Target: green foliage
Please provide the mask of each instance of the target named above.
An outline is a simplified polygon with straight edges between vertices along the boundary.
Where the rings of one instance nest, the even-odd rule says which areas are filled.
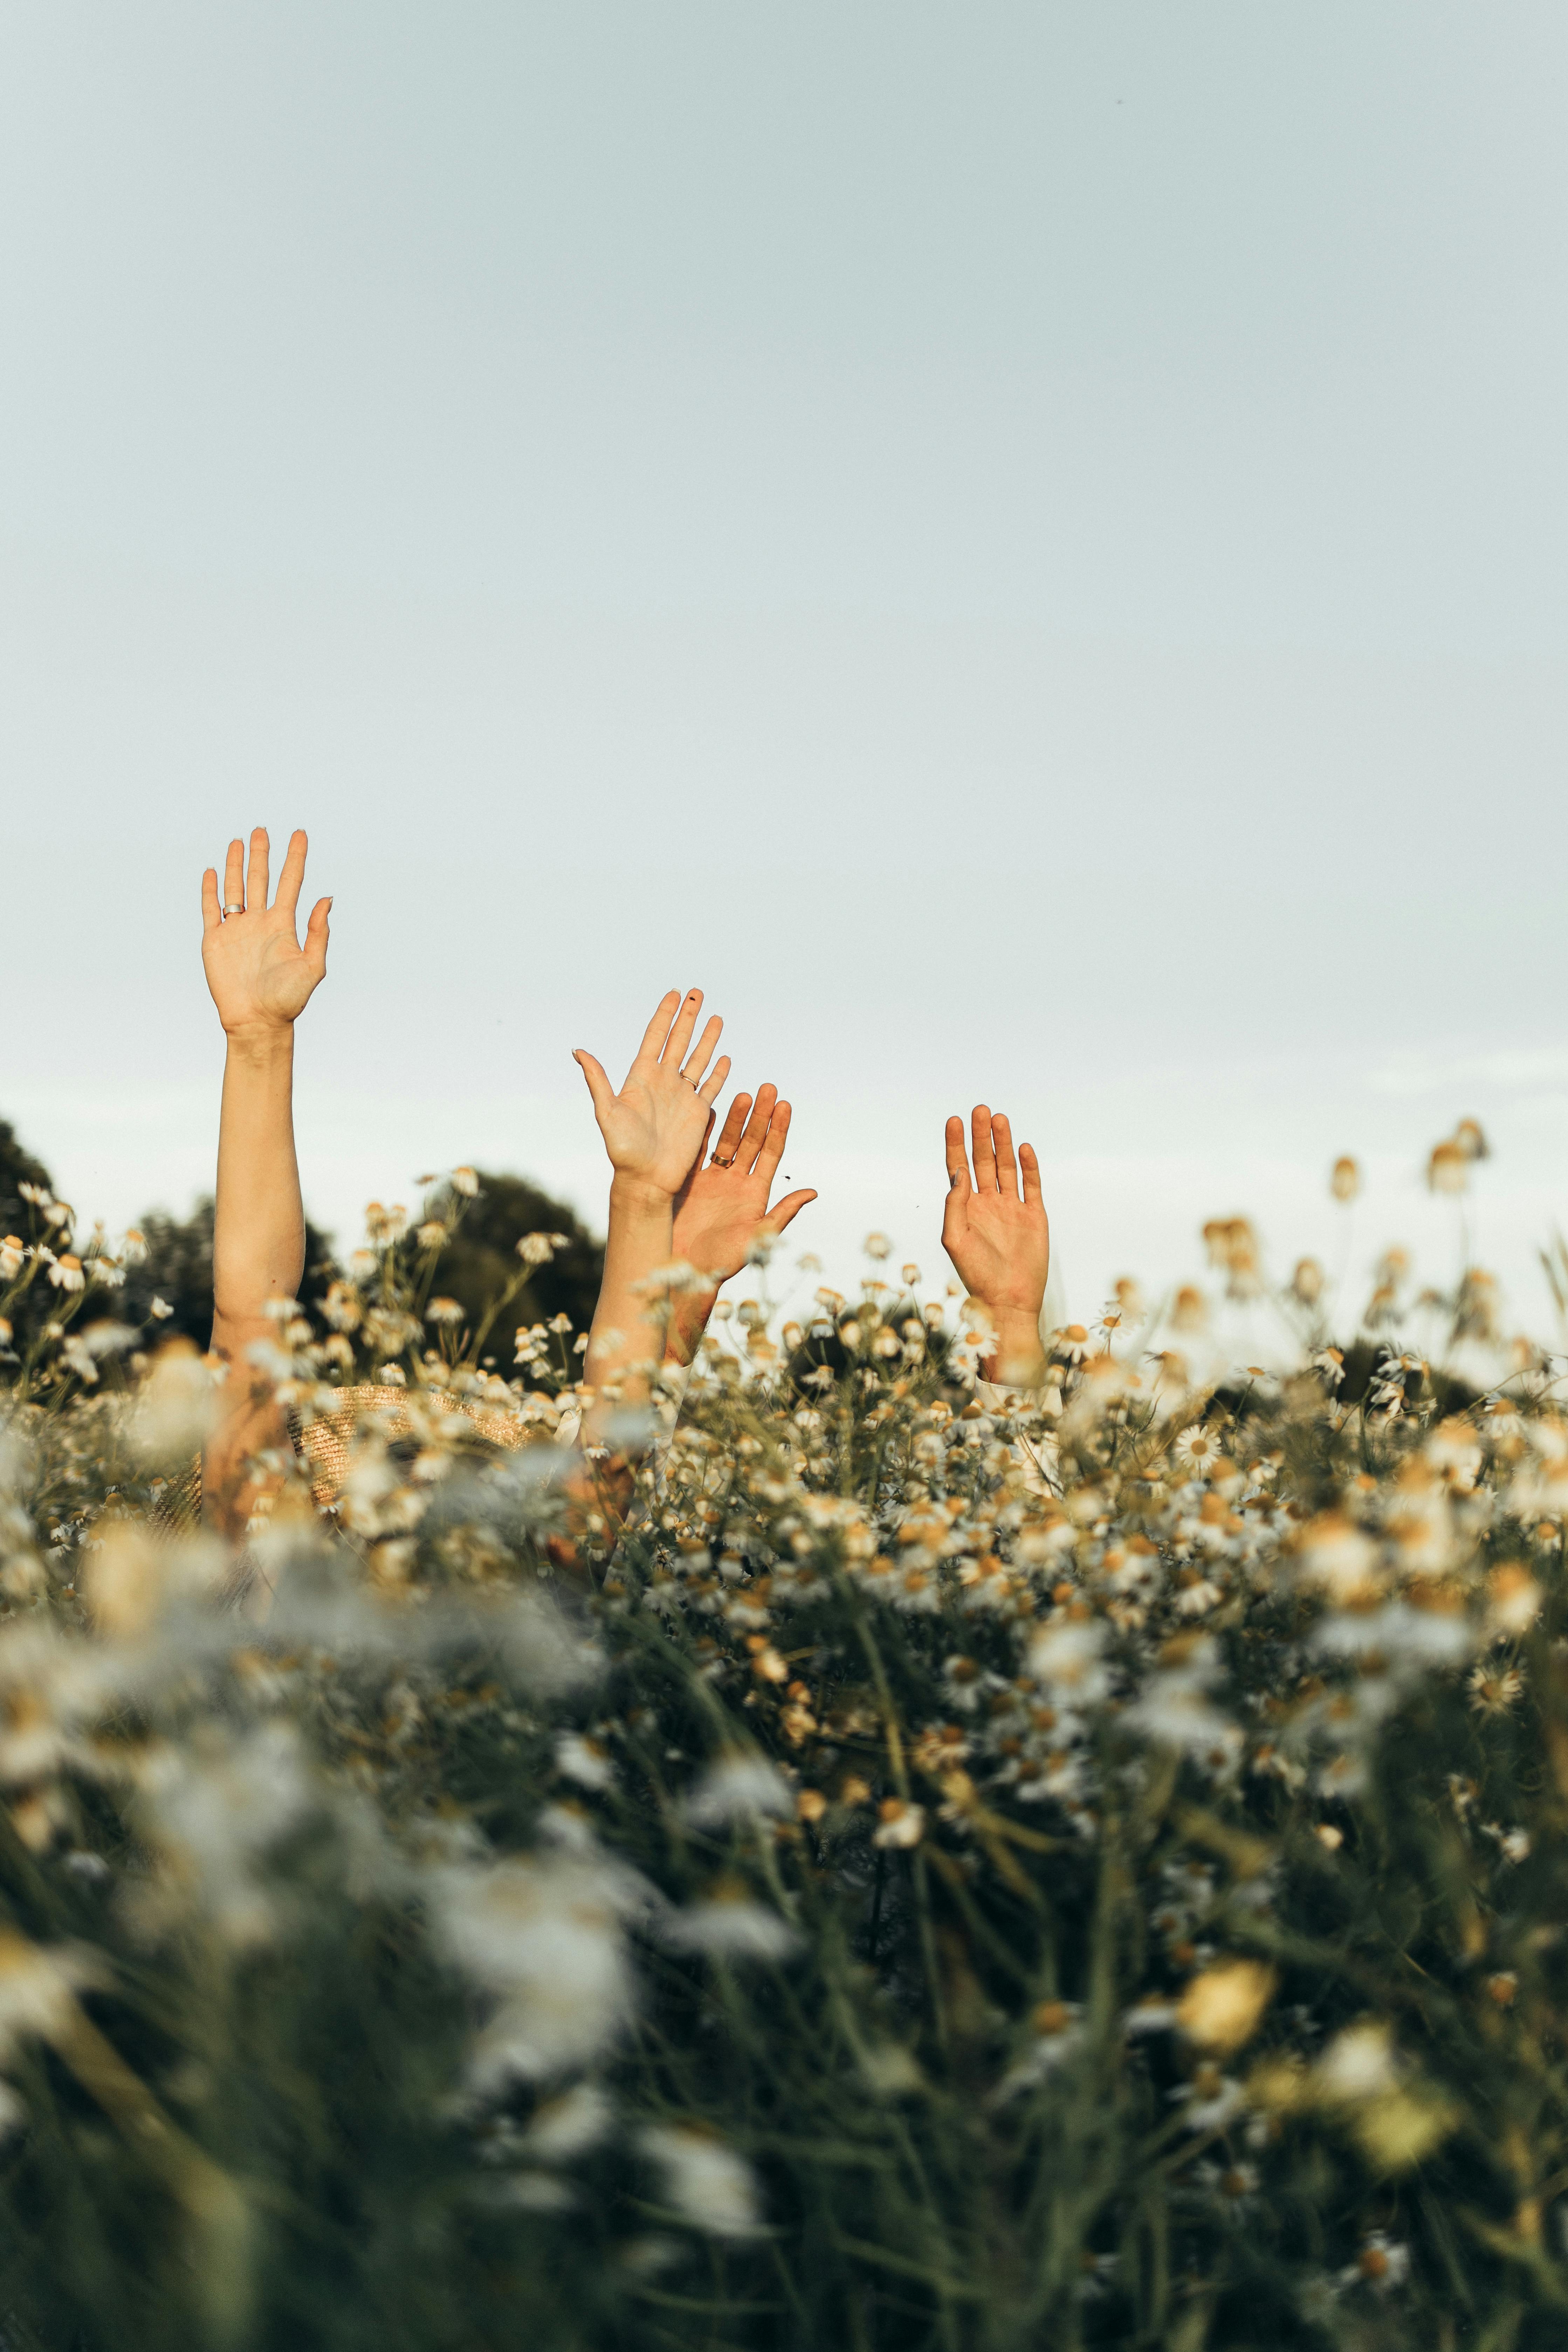
[[[178,1219],[163,1210],[149,1211],[139,1223],[146,1255],[127,1267],[126,1279],[116,1300],[116,1312],[126,1319],[163,1338],[183,1337],[203,1351],[210,1343],[214,1311],[213,1272],[214,1201],[205,1195],[197,1201],[187,1218]],[[304,1304],[319,1307],[333,1272],[331,1237],[306,1219],[306,1271],[300,1286]],[[161,1301],[168,1315],[154,1313],[153,1299]]]
[[[433,1287],[461,1304],[466,1331],[477,1330],[492,1303],[505,1292],[520,1270],[516,1245],[526,1234],[560,1234],[567,1245],[534,1269],[514,1298],[511,1325],[502,1330],[500,1318],[488,1336],[486,1352],[510,1367],[515,1326],[565,1314],[575,1328],[586,1328],[597,1293],[604,1255],[571,1210],[521,1177],[482,1173],[478,1199],[464,1205],[464,1215],[434,1263]],[[130,1268],[118,1310],[139,1324],[162,1323],[164,1336],[183,1335],[205,1350],[210,1337],[213,1312],[212,1255],[214,1202],[203,1197],[184,1220],[153,1210],[140,1221],[146,1261]],[[331,1236],[307,1221],[305,1274],[300,1295],[305,1307],[318,1310],[336,1271]],[[158,1297],[173,1312],[167,1319],[152,1317],[152,1299]]]
[[[0,1234],[27,1235],[37,1224],[33,1203],[23,1196],[22,1186],[51,1192],[53,1181],[45,1165],[21,1144],[10,1121],[0,1120]],[[13,1342],[18,1337],[25,1347],[32,1336],[37,1318],[31,1301],[22,1301],[8,1318],[13,1325]],[[11,1349],[0,1340],[0,1366]]]
[[[25,1204],[17,1188],[23,1183],[52,1190],[52,1180],[44,1165],[20,1143],[10,1122],[0,1119],[0,1230],[19,1231],[25,1216]]]
[[[587,1329],[597,1297],[604,1260],[603,1244],[595,1243],[573,1211],[522,1178],[479,1171],[478,1193],[436,1260],[432,1281],[434,1292],[454,1297],[464,1309],[465,1328],[478,1331],[493,1303],[508,1290],[519,1269],[518,1244],[528,1235],[554,1234],[565,1244],[544,1263],[531,1268],[523,1288],[513,1297],[510,1313],[495,1318],[483,1350],[507,1370],[513,1361],[515,1328],[565,1315],[575,1329]]]

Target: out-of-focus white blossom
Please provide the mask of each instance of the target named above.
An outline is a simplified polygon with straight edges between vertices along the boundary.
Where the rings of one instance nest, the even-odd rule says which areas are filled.
[[[607,1753],[601,1744],[578,1733],[567,1731],[558,1735],[555,1744],[555,1759],[557,1769],[582,1787],[597,1791],[609,1788],[615,1780],[614,1767]]]
[[[22,2045],[31,2041],[58,2042],[68,2033],[76,2014],[76,1994],[105,1983],[107,1972],[90,1953],[78,1948],[39,1946],[9,1929],[0,1929],[0,2067],[10,2067]]]
[[[279,1918],[260,1869],[268,1852],[301,1819],[316,1795],[298,1736],[290,1725],[274,1721],[239,1738],[226,1737],[216,1723],[191,1743],[162,1742],[144,1752],[138,1762],[139,1811],[146,1836],[161,1856],[170,1896],[204,1911],[226,1939],[241,1946],[271,1938]]]
[[[522,2146],[533,2159],[547,2164],[569,2163],[590,2151],[609,2135],[615,2121],[615,2106],[609,2095],[596,2084],[582,2083],[539,2107],[522,2136]]]
[[[132,1434],[142,1459],[152,1464],[185,1463],[200,1450],[216,1418],[217,1407],[213,1374],[189,1341],[174,1338],[162,1347],[139,1391]]]
[[[660,2169],[666,2199],[685,2221],[708,2234],[723,2239],[743,2239],[757,2236],[762,2229],[758,2187],[751,2166],[719,2137],[690,2127],[646,2126],[638,2137],[642,2150]]]
[[[769,1816],[784,1819],[794,1813],[794,1794],[779,1769],[762,1759],[738,1754],[721,1759],[688,1795],[683,1809],[686,1820],[695,1828],[712,1829]]]
[[[629,1913],[647,1906],[647,1891],[628,1874],[589,1855],[548,1853],[481,1866],[445,1867],[432,1874],[428,1902],[431,1928],[438,1947],[473,1981],[494,1997],[494,2006],[475,2046],[471,2072],[477,2086],[494,2089],[511,2076],[542,2080],[589,2063],[613,2043],[630,2021],[635,2003],[634,1979],[621,1922]]]
[[[661,1931],[665,1941],[676,1948],[703,1952],[719,1958],[779,1961],[797,1949],[801,1941],[798,1932],[776,1912],[739,1894],[692,1905],[667,1918]]]

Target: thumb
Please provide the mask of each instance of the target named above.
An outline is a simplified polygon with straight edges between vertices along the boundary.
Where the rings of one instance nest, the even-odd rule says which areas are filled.
[[[581,1067],[592,1098],[596,1118],[602,1122],[614,1100],[614,1090],[605,1073],[596,1058],[584,1049],[574,1049],[573,1057]]]
[[[330,915],[332,900],[330,897],[320,899],[312,909],[308,924],[303,949],[304,959],[315,982],[319,982],[324,976],[330,936]]]
[[[774,1206],[761,1221],[761,1229],[776,1236],[781,1234],[799,1212],[819,1196],[814,1189],[802,1189],[791,1193]]]

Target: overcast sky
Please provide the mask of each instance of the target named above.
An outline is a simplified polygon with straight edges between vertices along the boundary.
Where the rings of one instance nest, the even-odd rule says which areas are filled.
[[[1560,1013],[1568,739],[1568,328],[1564,258],[1568,16],[1559,5],[0,5],[0,1103],[82,1208],[119,1220],[210,1184],[222,1044],[199,973],[198,875],[236,830],[310,827],[312,886],[336,894],[331,971],[301,1025],[299,1132],[308,1202],[347,1241],[363,1200],[460,1158],[526,1170],[601,1215],[604,1169],[573,1045],[622,1067],[659,992],[699,982],[728,1016],[738,1079],[774,1078],[798,1104],[788,1173],[825,1194],[795,1231],[844,1269],[869,1223],[935,1270],[942,1113],[982,1097],[1009,1108],[1041,1150],[1074,1312],[1094,1312],[1111,1276],[1193,1268],[1202,1216],[1251,1212],[1279,1261],[1334,1242],[1325,1171],[1342,1150],[1370,1164],[1355,1249],[1403,1239],[1435,1278],[1452,1271],[1452,1218],[1419,1191],[1425,1150],[1464,1113],[1487,1122],[1479,1247],[1533,1320],[1532,1244],[1567,1217],[1568,1047]]]

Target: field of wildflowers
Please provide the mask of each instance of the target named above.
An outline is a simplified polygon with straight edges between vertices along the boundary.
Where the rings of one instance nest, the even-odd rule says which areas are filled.
[[[201,1527],[190,1493],[214,1377],[198,1353],[116,1313],[139,1244],[87,1239],[44,1184],[24,1187],[26,1228],[0,1245],[0,2332],[7,2347],[712,2347],[773,2352],[1023,2352],[1023,2347],[1545,2347],[1568,2342],[1568,1428],[1556,1352],[1500,1334],[1494,1285],[1465,1266],[1448,1294],[1415,1297],[1396,1251],[1352,1300],[1309,1260],[1278,1279],[1242,1219],[1206,1229],[1211,1283],[1145,1303],[1129,1281],[1095,1327],[1058,1332],[1043,1391],[975,1394],[973,1324],[874,1235],[868,1280],[788,1322],[770,1307],[764,1265],[660,1415],[625,1414],[605,1446],[578,1445],[579,1363],[568,1321],[485,1327],[434,1285],[473,1187],[460,1170],[410,1215],[383,1208],[312,1315],[280,1300],[267,1365],[301,1437],[270,1514],[238,1558]],[[1463,1127],[1432,1155],[1430,1181],[1461,1194],[1482,1138]],[[542,1234],[523,1240],[519,1282],[556,1247]]]

